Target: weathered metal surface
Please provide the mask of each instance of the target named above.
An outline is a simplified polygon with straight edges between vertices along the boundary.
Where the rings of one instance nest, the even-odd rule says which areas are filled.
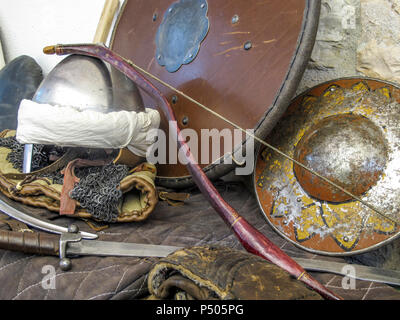
[[[175,72],[184,64],[188,64],[194,60],[200,49],[200,44],[205,38],[209,29],[209,20],[207,16],[208,8],[207,0],[181,0],[178,2],[174,3],[167,9],[162,22],[158,29],[156,37],[156,60],[160,65],[165,67],[169,72]]]
[[[398,221],[400,217],[399,209],[400,195],[399,183],[400,163],[397,159],[400,151],[400,89],[388,83],[369,79],[348,78],[321,84],[295,99],[281,120],[269,136],[268,141],[277,148],[311,167],[324,176],[337,182],[379,209],[387,216]],[[343,197],[316,178],[311,178],[310,173],[304,174],[288,160],[268,149],[261,149],[258,155],[254,181],[259,203],[267,220],[277,232],[298,246],[309,251],[330,255],[349,255],[368,251],[392,240],[399,235],[399,226],[389,220],[384,218],[357,201]]]
[[[331,116],[320,121],[306,132],[295,148],[295,159],[309,168],[339,185],[356,196],[360,196],[374,185],[380,177],[385,167],[387,159],[387,149],[382,130],[366,117],[360,115],[348,113]],[[341,202],[353,199],[335,187],[323,181],[310,172],[295,164],[294,171],[299,182],[304,190],[315,198],[332,202]]]

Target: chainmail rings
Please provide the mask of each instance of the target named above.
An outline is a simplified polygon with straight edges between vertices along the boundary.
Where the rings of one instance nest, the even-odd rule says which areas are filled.
[[[79,168],[75,168],[75,174],[80,180],[70,193],[70,197],[79,202],[81,207],[86,209],[95,218],[107,222],[114,222],[118,216],[118,206],[122,198],[122,192],[119,188],[120,181],[129,174],[129,170],[128,166],[111,163],[103,166],[96,166]],[[34,171],[39,170],[51,164],[51,155],[60,156],[66,151],[63,148],[55,146],[48,146],[37,144],[33,144],[32,169]],[[0,147],[5,147],[12,150],[7,156],[6,160],[10,162],[15,169],[22,171],[24,144],[19,143],[14,136],[12,137],[0,138]],[[53,183],[63,185],[63,176],[60,169],[57,171],[43,174],[40,176],[52,179]],[[103,158],[105,155],[103,150],[92,149],[87,151],[86,155],[81,154],[82,158]]]
[[[122,197],[122,192],[119,188],[120,181],[129,174],[129,168],[125,165],[119,165],[111,163],[107,165],[98,167],[76,168],[75,170],[75,174],[80,180],[70,193],[70,197],[79,202],[81,207],[85,208],[94,218],[107,222],[113,222],[117,219],[119,212],[118,207]]]
[[[8,154],[6,159],[11,163],[16,170],[22,171],[23,161],[24,145],[18,142],[14,136],[12,137],[0,138],[0,147],[5,147],[11,149],[11,152]],[[50,154],[53,153],[58,155],[62,153],[62,148],[57,147],[53,147],[51,151],[48,150],[45,145],[35,144],[33,146],[32,167],[32,171],[38,170],[50,164]]]

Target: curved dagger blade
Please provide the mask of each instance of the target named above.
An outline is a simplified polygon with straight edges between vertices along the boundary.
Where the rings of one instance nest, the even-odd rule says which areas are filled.
[[[60,226],[38,218],[29,215],[11,206],[1,199],[0,200],[0,211],[12,218],[13,218],[30,226],[47,232],[59,234],[68,233],[68,228]],[[98,235],[90,233],[84,232],[79,232],[82,238],[87,239],[97,239]]]

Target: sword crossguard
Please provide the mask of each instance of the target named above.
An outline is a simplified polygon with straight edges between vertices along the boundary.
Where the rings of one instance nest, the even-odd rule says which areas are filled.
[[[72,267],[72,265],[71,258],[70,260],[67,256],[67,249],[68,243],[73,242],[79,242],[82,240],[82,236],[79,232],[79,228],[75,225],[71,225],[68,229],[68,232],[64,233],[61,234],[59,244],[59,255],[60,261],[59,265],[62,271],[69,271]]]

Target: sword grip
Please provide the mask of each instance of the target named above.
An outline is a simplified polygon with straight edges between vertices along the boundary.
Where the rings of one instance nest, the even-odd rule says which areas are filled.
[[[33,232],[18,232],[12,231],[0,230],[0,249],[10,250],[15,251],[21,251],[25,253],[37,254],[42,255],[52,255],[59,256],[59,237],[55,235]]]

